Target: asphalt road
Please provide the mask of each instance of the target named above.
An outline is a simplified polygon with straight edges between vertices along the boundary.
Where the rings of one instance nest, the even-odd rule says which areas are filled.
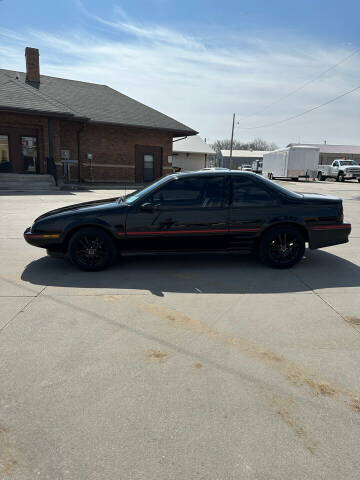
[[[21,233],[39,214],[67,204],[113,196],[122,192],[104,191],[35,195],[0,195],[0,479],[40,480],[195,480],[359,479],[360,466],[360,185],[356,183],[286,183],[295,191],[329,193],[344,197],[345,218],[354,224],[350,243],[318,251],[307,251],[302,263],[287,272],[268,269],[250,256],[128,257],[106,272],[90,274],[78,271],[64,261],[48,258],[43,251],[25,244]]]

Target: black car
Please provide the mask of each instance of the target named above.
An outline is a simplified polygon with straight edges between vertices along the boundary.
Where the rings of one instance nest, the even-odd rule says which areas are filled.
[[[142,252],[204,252],[227,251],[248,253],[256,252],[264,263],[275,268],[290,268],[303,258],[306,243],[314,249],[348,242],[351,225],[343,222],[343,208],[341,199],[326,195],[304,194],[294,193],[269,180],[252,173],[226,170],[213,170],[169,175],[138,191],[123,197],[83,203],[51,211],[37,218],[24,234],[26,241],[32,245],[44,248],[53,256],[68,256],[75,265],[84,270],[93,271],[102,269],[112,264],[118,254]]]

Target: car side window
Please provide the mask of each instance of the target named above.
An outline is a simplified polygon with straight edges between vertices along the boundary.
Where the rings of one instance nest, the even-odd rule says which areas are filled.
[[[338,167],[339,166],[339,162],[337,161],[335,161],[333,165],[333,166]]]
[[[152,194],[149,198],[150,202],[164,208],[172,207],[193,208],[212,208],[221,207],[223,203],[223,186],[224,180],[222,176],[210,177],[193,177],[174,179]]]
[[[276,205],[278,202],[276,196],[271,193],[256,182],[251,179],[244,176],[240,176],[234,175],[232,178],[232,207],[257,206],[269,206]]]

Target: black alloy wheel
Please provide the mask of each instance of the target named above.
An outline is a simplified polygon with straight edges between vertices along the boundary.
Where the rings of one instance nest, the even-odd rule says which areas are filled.
[[[90,227],[83,228],[76,232],[70,241],[68,252],[70,259],[74,265],[83,270],[90,271],[98,271],[106,268],[115,260],[116,254],[116,250],[114,242],[110,235],[101,229]]]
[[[278,226],[280,227],[275,227],[265,232],[261,239],[259,249],[259,256],[263,263],[273,268],[284,269],[292,267],[302,259],[305,251],[305,240],[303,235],[296,227],[288,226]]]

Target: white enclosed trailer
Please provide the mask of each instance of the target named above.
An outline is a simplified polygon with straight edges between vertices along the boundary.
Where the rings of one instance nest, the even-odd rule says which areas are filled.
[[[300,177],[316,177],[319,160],[319,148],[310,146],[301,146],[299,145],[277,150],[264,154],[263,159],[263,165],[262,172],[263,176],[270,178],[290,178],[296,180]]]

